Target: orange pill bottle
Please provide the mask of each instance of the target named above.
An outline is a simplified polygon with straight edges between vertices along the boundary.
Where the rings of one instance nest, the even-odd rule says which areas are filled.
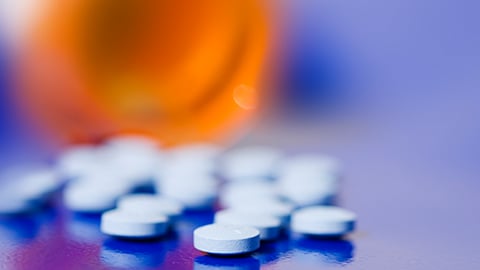
[[[23,45],[18,67],[19,99],[30,117],[46,129],[53,138],[69,143],[98,141],[117,134],[131,133],[151,136],[168,145],[205,140],[223,140],[237,134],[254,118],[258,95],[257,81],[261,72],[267,39],[265,14],[258,0],[83,0],[49,0],[31,28]]]

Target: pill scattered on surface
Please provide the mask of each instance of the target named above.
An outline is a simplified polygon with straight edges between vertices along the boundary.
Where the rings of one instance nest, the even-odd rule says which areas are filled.
[[[273,176],[275,168],[283,157],[283,152],[273,147],[261,146],[250,146],[242,148],[234,149],[226,153],[223,158],[222,161],[221,171],[226,180],[231,181],[240,180],[244,178],[261,177],[269,178]]]
[[[103,213],[101,219],[101,231],[108,235],[127,238],[154,238],[162,236],[167,233],[168,225],[168,216],[150,213],[139,213],[127,212],[120,209],[115,209]]]
[[[36,198],[46,200],[54,192],[58,190],[62,184],[58,176],[54,170],[46,169],[41,169],[37,170],[34,170],[25,174],[21,179],[18,179],[18,184],[20,187],[20,191],[24,197],[31,198]]]
[[[82,178],[71,183],[66,187],[63,194],[65,206],[72,211],[80,212],[99,213],[113,208],[116,206],[116,202],[119,197],[128,193],[132,190],[131,184],[114,175],[106,174],[101,174],[91,175],[88,177]]]
[[[333,203],[339,189],[340,173],[340,166],[337,160],[327,156],[310,154],[308,155],[300,155],[286,160],[282,163],[277,182],[279,194],[290,201],[300,206],[323,205],[328,205]]]
[[[257,250],[260,246],[260,232],[255,228],[247,226],[243,226],[222,224],[210,224],[197,228],[194,232],[194,247],[199,250],[210,254],[227,255],[233,255],[249,253]]]
[[[242,204],[234,205],[231,209],[241,213],[264,215],[272,216],[278,218],[282,222],[282,226],[287,226],[290,221],[290,217],[292,212],[293,212],[294,208],[291,204],[279,201],[267,200],[269,201],[263,201],[259,203],[255,201],[247,201]]]
[[[168,162],[164,172],[165,176],[163,177],[169,177],[188,174],[214,175],[216,173],[217,165],[217,159],[222,150],[218,145],[204,143],[206,144],[191,144],[173,148],[167,152]]]
[[[230,224],[235,225],[250,226],[255,228],[259,230],[261,240],[272,240],[278,238],[281,228],[282,223],[279,219],[272,216],[257,214],[242,213],[229,209],[225,209],[227,210],[222,210],[215,213],[214,222],[220,224]]]
[[[0,177],[1,180],[6,182],[0,190],[0,214],[18,214],[30,212],[39,208],[45,205],[51,197],[53,193],[60,188],[61,184],[55,171],[45,168],[27,167],[15,168],[11,168],[10,170],[4,171]]]
[[[295,232],[308,235],[331,237],[338,237],[354,231],[356,220],[356,215],[352,212],[339,207],[329,206],[311,206],[295,211],[292,216],[291,225],[291,229]]]
[[[337,159],[327,155],[317,154],[310,153],[312,154],[300,154],[283,160],[277,170],[278,176],[282,176],[286,174],[292,174],[297,175],[299,174],[303,176],[323,174],[324,173],[329,173],[337,177],[341,175],[341,163]]]
[[[212,175],[192,174],[184,174],[176,176],[171,175],[156,182],[156,189],[159,194],[166,197],[177,201],[183,204],[186,209],[195,210],[202,210],[211,209],[215,202],[217,195],[217,181]]]
[[[56,167],[61,176],[67,179],[74,179],[97,169],[100,167],[99,161],[101,161],[100,153],[97,147],[92,145],[80,145],[71,147],[64,151],[60,156],[57,161]]]
[[[182,204],[176,201],[167,198],[152,194],[131,194],[123,196],[118,200],[117,207],[118,208],[127,212],[152,213],[162,214],[167,216],[169,220],[174,221],[179,218],[182,213],[184,208]]]
[[[276,189],[276,185],[272,182],[258,181],[251,181],[245,182],[230,182],[223,186],[221,191],[219,195],[219,201],[221,205],[225,208],[227,208],[250,201],[257,201],[255,202],[270,200],[274,200],[278,198],[278,193]]]
[[[122,135],[111,139],[102,145],[86,145],[73,147],[60,156],[56,166],[61,175],[68,179],[63,183],[55,170],[39,170],[15,176],[15,180],[0,190],[0,214],[13,214],[30,212],[42,206],[61,185],[67,182],[63,195],[65,205],[69,210],[86,213],[103,213],[100,220],[101,233],[122,238],[156,238],[164,235],[175,226],[191,227],[188,218],[180,219],[184,211],[211,210],[217,206],[217,199],[222,210],[215,213],[213,224],[196,228],[193,233],[193,243],[195,248],[208,254],[231,255],[250,253],[258,249],[262,240],[276,240],[284,228],[299,234],[323,237],[340,237],[353,231],[356,225],[356,214],[342,208],[324,205],[331,204],[338,192],[341,173],[340,161],[326,155],[306,154],[286,158],[279,149],[263,146],[252,146],[234,149],[223,155],[220,147],[213,144],[194,144],[168,149],[161,149],[158,143],[146,137]],[[138,194],[140,187],[153,186],[155,194],[146,193]],[[100,232],[95,228],[94,235]],[[141,192],[153,192],[148,189]]]
[[[278,186],[278,191],[280,195],[299,206],[324,205],[332,204],[339,190],[339,184],[336,178],[329,174],[319,174],[314,176],[306,176],[302,177],[301,175],[296,176],[294,175],[286,176],[278,180],[277,184]]]

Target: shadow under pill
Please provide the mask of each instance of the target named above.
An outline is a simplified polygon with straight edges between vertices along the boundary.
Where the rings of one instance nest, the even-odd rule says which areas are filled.
[[[36,211],[28,213],[5,215],[0,215],[0,239],[4,239],[16,243],[28,242],[38,237],[41,231],[41,227],[51,224],[56,218],[58,214],[53,209],[49,208],[43,208]]]
[[[80,242],[97,242],[103,235],[100,230],[100,214],[86,214],[74,213],[68,221],[67,226],[67,230],[69,234],[75,241]]]
[[[205,225],[210,224],[213,222],[214,216],[214,212],[210,210],[198,210],[196,211],[192,210],[188,210],[184,212],[183,216],[178,219],[177,224],[180,228],[183,228],[189,230],[193,230],[201,226]]]
[[[23,216],[12,216],[4,217],[6,216],[0,218],[0,238],[10,242],[19,243],[28,242],[36,238],[40,230],[41,224],[38,220],[27,216],[21,215]]]
[[[244,256],[228,256],[230,257],[216,256],[205,255],[194,258],[194,265],[193,269],[198,270],[211,270],[215,269],[236,270],[260,270],[260,264],[259,260],[248,255]]]
[[[135,187],[133,191],[132,190],[132,194],[154,194],[156,193],[153,184],[150,183],[148,184]]]
[[[150,268],[160,267],[164,261],[167,253],[175,250],[178,246],[178,242],[175,236],[166,236],[160,240],[154,241],[126,241],[116,238],[109,238],[105,240],[101,248],[99,256],[102,262],[109,267],[127,269]]]

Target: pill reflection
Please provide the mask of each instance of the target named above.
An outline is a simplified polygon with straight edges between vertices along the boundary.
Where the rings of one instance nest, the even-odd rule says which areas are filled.
[[[91,243],[96,242],[103,236],[99,229],[100,227],[100,215],[75,214],[73,214],[70,219],[67,225],[67,230],[69,234],[75,241],[85,243]]]
[[[262,242],[261,247],[252,256],[259,260],[262,265],[272,263],[278,260],[283,257],[287,253],[291,251],[291,244],[289,238],[283,231],[280,236],[277,240],[273,241],[266,241]]]
[[[212,270],[216,269],[235,270],[260,270],[260,262],[256,259],[252,257],[223,257],[203,256],[199,256],[194,259],[194,270]]]
[[[108,238],[103,244],[100,253],[101,262],[110,267],[125,269],[131,269],[146,268],[159,267],[164,261],[167,253],[175,250],[178,246],[176,235],[172,233],[164,238],[151,241],[143,241],[140,243],[136,241],[126,241],[114,238]]]

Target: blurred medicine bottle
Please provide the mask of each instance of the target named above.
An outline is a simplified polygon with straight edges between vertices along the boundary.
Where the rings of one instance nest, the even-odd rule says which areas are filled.
[[[17,65],[18,98],[22,107],[34,124],[44,129],[53,139],[67,143],[90,142],[100,141],[114,134],[130,133],[151,136],[168,145],[205,140],[223,140],[237,136],[255,116],[255,108],[258,102],[257,83],[262,67],[267,40],[266,15],[259,0],[169,0],[45,0],[45,4],[32,24],[22,43]]]

